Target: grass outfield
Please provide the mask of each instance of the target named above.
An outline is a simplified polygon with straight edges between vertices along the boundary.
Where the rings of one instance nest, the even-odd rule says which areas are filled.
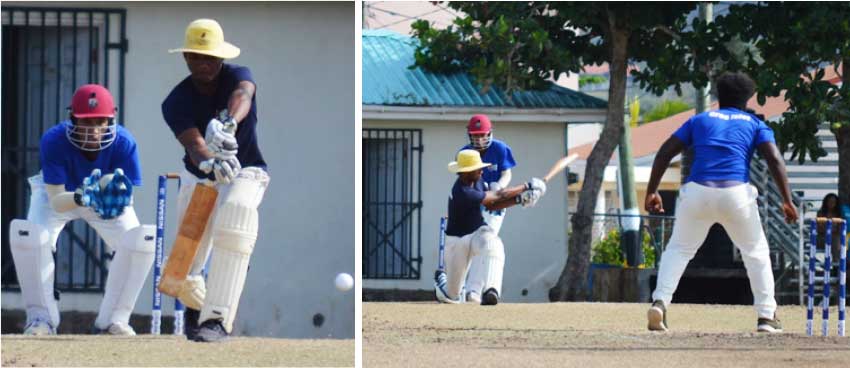
[[[646,314],[649,304],[620,303],[580,303],[502,304],[495,307],[484,307],[473,305],[441,305],[434,303],[363,303],[363,362],[365,367],[432,367],[458,364],[491,367],[543,367],[566,366],[597,367],[714,367],[847,366],[850,361],[850,337],[836,337],[837,313],[834,306],[830,321],[831,337],[805,337],[805,307],[784,305],[777,311],[786,331],[781,334],[755,333],[756,318],[753,307],[747,306],[675,304],[669,309],[668,322],[672,330],[663,334],[646,330]],[[821,321],[816,319],[817,332]]]
[[[2,366],[94,366],[107,367],[130,366],[346,366],[354,366],[354,339],[338,340],[331,339],[313,340],[235,337],[226,342],[205,344],[186,341],[185,337],[141,335],[130,337],[114,337],[98,335],[61,335],[45,337],[30,337],[19,335],[2,335]]]

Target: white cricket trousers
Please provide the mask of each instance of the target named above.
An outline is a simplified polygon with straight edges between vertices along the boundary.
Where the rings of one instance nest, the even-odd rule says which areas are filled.
[[[742,256],[749,280],[754,299],[754,306],[760,318],[773,318],[777,306],[774,296],[774,284],[768,244],[762,228],[756,200],[758,194],[756,188],[748,184],[725,188],[712,188],[689,182],[681,188],[672,235],[661,258],[657,286],[652,296],[653,300],[662,300],[666,306],[670,304],[674,292],[686,267],[704,241],[711,226],[715,223],[722,225]]]
[[[480,227],[474,232],[461,237],[446,235],[445,257],[447,280],[447,293],[450,298],[458,299],[466,281],[466,291],[474,293],[479,297],[490,288],[494,288],[501,297],[501,291],[505,259],[504,246],[501,240],[489,226],[485,225]]]

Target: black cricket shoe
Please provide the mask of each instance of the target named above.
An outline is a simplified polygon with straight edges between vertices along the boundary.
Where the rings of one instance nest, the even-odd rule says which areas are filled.
[[[194,340],[198,332],[199,328],[198,319],[199,321],[200,311],[187,307],[185,308],[184,315],[184,330],[187,340]]]
[[[207,320],[201,324],[199,329],[193,340],[197,342],[222,342],[227,340],[229,334],[225,331],[221,320]]]
[[[499,301],[499,297],[498,293],[495,288],[489,288],[483,295],[481,299],[481,305],[497,305]]]

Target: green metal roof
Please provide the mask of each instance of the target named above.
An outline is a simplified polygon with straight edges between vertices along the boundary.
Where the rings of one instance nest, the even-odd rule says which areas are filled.
[[[409,69],[414,63],[414,51],[418,41],[413,38],[390,31],[382,30],[363,30],[362,41],[362,72],[363,80],[362,101],[366,105],[409,106],[502,107],[529,108],[603,109],[607,107],[606,101],[572,90],[552,84],[548,90],[518,92],[512,93],[512,102],[503,97],[500,89],[493,87],[485,94],[480,94],[480,88],[468,73],[438,74],[427,72],[421,68]]]

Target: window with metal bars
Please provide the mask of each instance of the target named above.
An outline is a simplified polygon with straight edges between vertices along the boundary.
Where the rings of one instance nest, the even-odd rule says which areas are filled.
[[[68,116],[67,107],[76,88],[86,83],[98,83],[110,89],[119,107],[117,121],[123,123],[125,55],[127,50],[126,25],[126,11],[121,9],[26,7],[2,7],[2,27],[2,169],[2,186],[4,194],[2,211],[2,290],[15,290],[19,288],[10,249],[8,231],[11,220],[26,218],[30,193],[27,179],[40,171],[39,156],[39,141],[44,132]],[[82,221],[75,221],[68,224],[60,236],[56,246],[55,288],[61,291],[102,291],[105,284],[108,260],[111,256],[95,231]]]
[[[422,131],[418,129],[362,129],[362,267],[363,277],[369,279],[419,279],[421,262],[421,191]]]

